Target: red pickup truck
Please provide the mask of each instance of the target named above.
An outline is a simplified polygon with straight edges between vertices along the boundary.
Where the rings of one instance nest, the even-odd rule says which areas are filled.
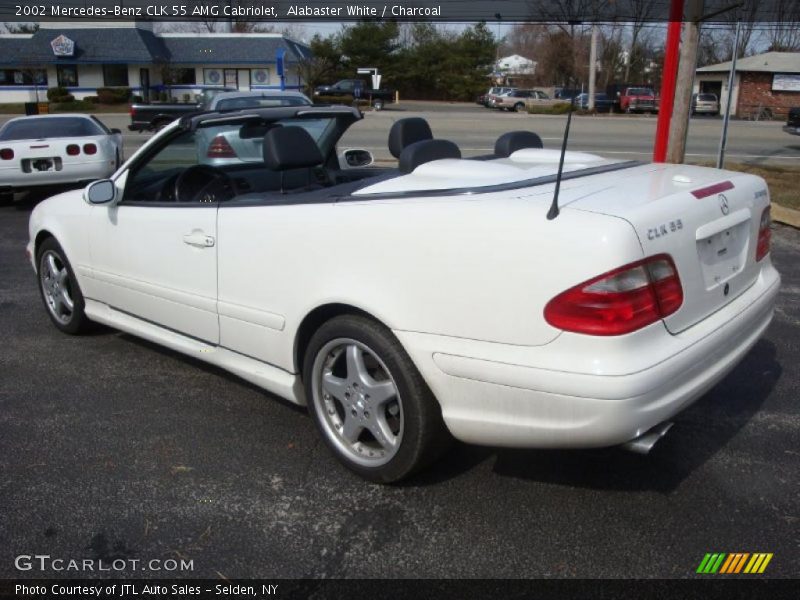
[[[618,95],[619,110],[626,113],[641,112],[647,112],[656,113],[658,110],[657,102],[654,91],[650,88],[644,87],[629,87],[623,89]]]

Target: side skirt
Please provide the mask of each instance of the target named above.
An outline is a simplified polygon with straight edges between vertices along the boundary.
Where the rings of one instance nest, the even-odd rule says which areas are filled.
[[[263,389],[298,405],[305,406],[306,402],[302,384],[298,376],[263,362],[242,355],[222,347],[212,345],[164,328],[126,313],[117,310],[103,303],[86,298],[85,314],[92,320],[190,356],[222,368]]]

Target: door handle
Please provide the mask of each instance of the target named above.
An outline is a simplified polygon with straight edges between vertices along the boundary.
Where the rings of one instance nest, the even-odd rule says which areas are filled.
[[[201,230],[195,230],[188,234],[183,236],[184,243],[196,247],[202,248],[213,247],[215,244],[215,238],[206,234]]]

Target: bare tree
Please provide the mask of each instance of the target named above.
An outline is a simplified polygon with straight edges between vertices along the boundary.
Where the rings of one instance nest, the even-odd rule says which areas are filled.
[[[633,67],[641,61],[643,55],[641,44],[644,28],[648,21],[652,18],[657,7],[655,0],[641,0],[636,2],[631,2],[630,43],[627,62],[626,60],[623,81],[629,82],[631,71]]]
[[[769,24],[768,33],[768,37],[770,41],[770,50],[783,52],[800,50],[800,3],[796,0],[774,0],[776,12],[775,16],[776,21]]]

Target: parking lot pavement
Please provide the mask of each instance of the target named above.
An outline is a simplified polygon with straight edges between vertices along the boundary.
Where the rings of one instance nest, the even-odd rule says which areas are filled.
[[[194,570],[181,573],[127,572],[133,576],[272,577],[691,577],[706,552],[774,552],[765,576],[792,577],[799,572],[800,421],[797,402],[800,385],[800,231],[776,227],[772,255],[784,278],[774,323],[737,369],[677,419],[673,429],[648,457],[615,449],[591,451],[511,451],[458,445],[433,468],[402,486],[388,487],[368,484],[341,468],[321,443],[307,414],[215,368],[106,328],[86,337],[65,337],[50,324],[38,296],[34,277],[23,256],[30,202],[0,209],[0,429],[0,577],[78,576],[82,574],[15,570],[15,556],[40,553],[67,559],[188,559]]]

